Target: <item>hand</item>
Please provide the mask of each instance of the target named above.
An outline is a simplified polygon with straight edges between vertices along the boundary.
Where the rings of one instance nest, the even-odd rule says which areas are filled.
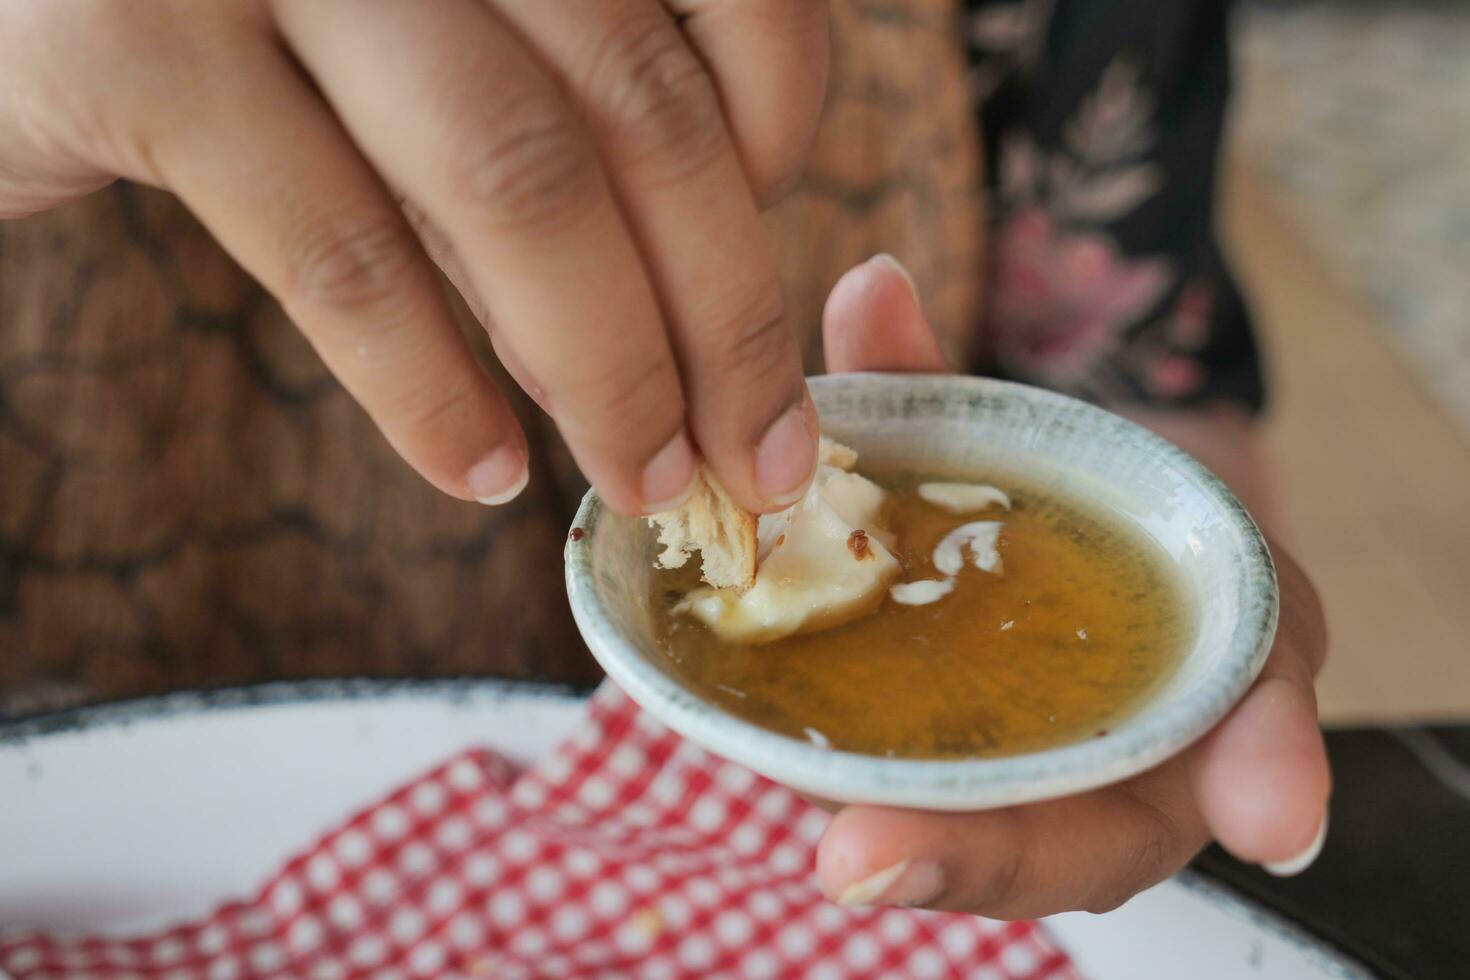
[[[1205,738],[1161,766],[1123,783],[1067,798],[1001,810],[955,814],[852,805],[836,813],[819,847],[818,877],[827,896],[847,904],[913,905],[1004,918],[1031,918],[1069,910],[1107,911],[1178,870],[1213,837],[1238,858],[1286,873],[1302,870],[1321,846],[1331,776],[1317,723],[1313,682],[1325,656],[1325,629],[1320,603],[1301,569],[1278,547],[1272,546],[1281,585],[1281,617],[1275,644],[1260,678],[1233,712]],[[833,371],[948,371],[908,281],[892,264],[877,259],[848,273],[832,291],[823,320],[827,359]]]
[[[821,0],[605,0],[601,1],[217,0],[209,3],[52,0],[0,8],[0,217],[31,214],[124,177],[174,191],[238,260],[278,297],[323,358],[402,455],[431,482],[453,496],[497,504],[516,495],[528,478],[525,439],[501,394],[476,364],[439,289],[431,254],[476,306],[508,371],[555,418],[581,467],[611,506],[628,514],[658,509],[687,489],[700,451],[738,502],[757,512],[773,509],[800,494],[814,467],[816,422],[756,211],[791,183],[815,129],[825,84],[826,6]]]

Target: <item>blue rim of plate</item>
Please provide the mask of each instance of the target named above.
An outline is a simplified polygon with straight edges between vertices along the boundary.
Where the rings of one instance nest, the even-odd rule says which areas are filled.
[[[1390,974],[1369,966],[1361,952],[1348,949],[1342,941],[1291,917],[1255,896],[1247,895],[1221,877],[1191,865],[1174,875],[1175,882],[1227,914],[1247,919],[1254,927],[1267,932],[1302,951],[1304,955],[1324,967],[1324,972],[1348,980],[1399,980],[1399,973]]]
[[[175,692],[99,702],[77,707],[33,713],[0,720],[0,749],[46,736],[87,731],[98,728],[130,726],[135,723],[247,708],[320,702],[344,702],[402,697],[440,697],[447,703],[469,705],[473,701],[527,697],[577,701],[590,696],[596,685],[567,684],[536,680],[467,676],[442,678],[386,678],[354,677],[272,681],[264,683]]]

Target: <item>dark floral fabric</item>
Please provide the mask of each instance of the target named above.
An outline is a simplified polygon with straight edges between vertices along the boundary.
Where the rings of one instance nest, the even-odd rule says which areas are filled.
[[[1099,401],[1185,404],[1224,400],[1257,410],[1263,401],[1262,373],[1247,313],[1217,242],[1214,226],[1217,162],[1230,83],[1227,0],[968,0],[965,20],[972,77],[983,137],[990,207],[984,318],[987,370]]]

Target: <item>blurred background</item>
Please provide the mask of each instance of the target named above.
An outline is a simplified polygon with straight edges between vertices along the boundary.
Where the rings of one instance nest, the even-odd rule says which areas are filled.
[[[1322,592],[1330,630],[1330,658],[1317,688],[1335,779],[1329,842],[1320,861],[1301,878],[1278,881],[1209,850],[1196,865],[1292,916],[1354,953],[1386,977],[1458,977],[1470,952],[1462,921],[1470,890],[1470,614],[1470,5],[1432,0],[1244,0],[1235,11],[1236,99],[1224,188],[1224,234],[1264,335],[1274,384],[1268,426],[1282,482],[1288,541]]]
[[[1237,92],[1223,229],[1267,340],[1274,383],[1270,429],[1284,484],[1289,538],[1324,595],[1332,634],[1332,654],[1319,688],[1324,719],[1330,722],[1427,720],[1470,716],[1470,6],[1432,0],[1249,0],[1236,11]]]

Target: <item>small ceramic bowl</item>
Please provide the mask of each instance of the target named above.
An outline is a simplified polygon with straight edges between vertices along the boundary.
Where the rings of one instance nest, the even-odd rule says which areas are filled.
[[[787,786],[824,799],[947,810],[991,808],[1066,795],[1119,781],[1150,768],[1190,744],[1220,720],[1249,687],[1265,660],[1275,633],[1278,603],[1276,575],[1265,541],[1245,509],[1215,477],[1181,450],[1124,419],[1074,399],[1016,384],[959,376],[851,374],[813,378],[810,386],[825,432],[859,451],[860,465],[934,472],[996,471],[1020,475],[1039,489],[1092,499],[1122,513],[1161,546],[1198,609],[1194,640],[1171,678],[1105,737],[1003,758],[928,760],[878,757],[823,748],[749,724],[698,698],[663,669],[656,644],[650,594],[654,537],[646,521],[612,515],[591,492],[581,506],[566,548],[566,573],[571,606],[581,633],[610,677],[649,713],[694,743]]]

